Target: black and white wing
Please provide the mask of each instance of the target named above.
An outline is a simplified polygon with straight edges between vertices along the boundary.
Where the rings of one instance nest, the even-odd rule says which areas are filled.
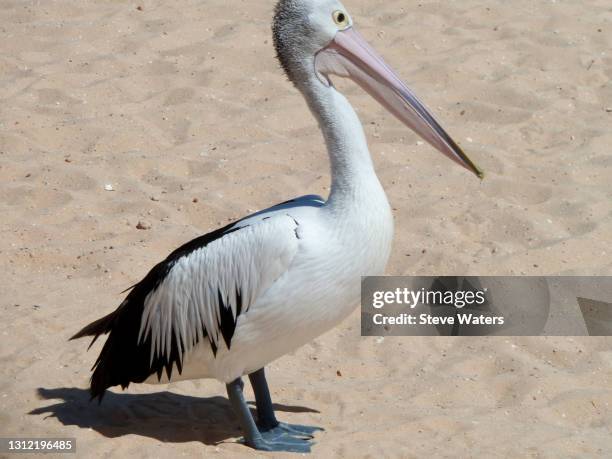
[[[238,316],[247,311],[260,295],[285,273],[299,248],[298,222],[281,207],[274,212],[258,214],[199,237],[179,248],[157,265],[139,283],[135,284],[117,310],[87,326],[73,337],[94,336],[94,341],[102,334],[111,333],[95,363],[91,383],[92,398],[101,397],[108,386],[121,385],[124,389],[131,382],[142,382],[155,373],[160,379],[165,368],[169,380],[175,365],[180,374],[182,368],[183,356],[199,342],[207,338],[215,355],[220,345],[230,348]]]

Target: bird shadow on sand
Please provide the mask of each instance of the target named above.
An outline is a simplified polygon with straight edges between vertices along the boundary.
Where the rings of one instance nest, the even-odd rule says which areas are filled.
[[[55,418],[65,426],[71,425],[92,429],[109,438],[113,438],[131,434],[152,438],[160,441],[177,443],[199,441],[209,445],[215,445],[237,437],[241,437],[242,433],[228,401],[225,397],[217,396],[205,398],[177,394],[166,391],[148,394],[118,394],[107,391],[101,404],[91,401],[88,390],[76,388],[58,388],[50,389],[40,388],[36,391],[42,400],[60,400],[59,403],[38,408],[29,412],[30,415],[48,415],[44,418]],[[299,413],[304,412],[318,413],[318,411],[305,407],[274,404],[275,409],[279,411]]]

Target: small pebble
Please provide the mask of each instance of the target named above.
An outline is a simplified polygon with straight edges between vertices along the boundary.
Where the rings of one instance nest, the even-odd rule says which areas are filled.
[[[149,222],[139,221],[137,225],[136,226],[137,229],[142,230],[146,230],[151,229],[151,224],[147,223]]]
[[[113,184],[106,184],[104,187],[105,190],[108,191],[114,191],[114,189],[112,185]]]

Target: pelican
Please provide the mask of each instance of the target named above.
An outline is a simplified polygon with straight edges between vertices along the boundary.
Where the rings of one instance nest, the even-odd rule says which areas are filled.
[[[92,398],[101,400],[107,388],[119,385],[124,389],[131,383],[160,383],[185,379],[214,378],[226,384],[229,401],[240,423],[246,445],[259,450],[309,452],[317,427],[280,423],[275,416],[264,369],[267,364],[296,349],[337,325],[354,310],[359,301],[361,276],[382,274],[389,258],[393,234],[392,213],[384,191],[376,175],[360,120],[346,98],[332,85],[332,76],[352,79],[408,127],[450,159],[482,178],[482,173],[437,122],[431,113],[357,31],[346,8],[338,0],[280,0],[276,5],[272,29],[277,58],[289,79],[303,95],[323,134],[331,164],[331,186],[328,198],[308,195],[278,204],[187,242],[154,267],[131,289],[117,309],[82,329],[72,339],[93,335],[93,343],[101,334],[109,335],[93,367],[90,388]],[[247,374],[255,394],[256,420],[245,403],[242,377]]]

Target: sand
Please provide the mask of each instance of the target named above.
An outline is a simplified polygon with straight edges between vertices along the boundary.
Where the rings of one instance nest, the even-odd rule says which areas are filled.
[[[0,340],[0,435],[77,437],[77,457],[268,457],[233,442],[240,434],[219,381],[193,381],[112,391],[101,406],[87,403],[87,379],[101,343],[85,353],[86,342],[66,342],[80,327],[117,307],[125,290],[177,245],[249,212],[298,195],[328,192],[329,176],[325,149],[313,118],[274,60],[269,28],[274,1],[41,1],[1,0],[0,5],[0,287],[3,324]],[[355,105],[364,124],[378,173],[395,212],[396,236],[388,274],[551,274],[612,275],[612,202],[612,13],[609,0],[569,1],[346,1],[361,31],[443,121],[444,125],[488,174],[482,183],[431,149],[350,83],[337,82]],[[313,457],[592,457],[612,455],[612,340],[608,338],[360,338],[357,311],[343,325],[268,368],[273,395],[283,421],[321,425],[327,430],[317,436]]]

